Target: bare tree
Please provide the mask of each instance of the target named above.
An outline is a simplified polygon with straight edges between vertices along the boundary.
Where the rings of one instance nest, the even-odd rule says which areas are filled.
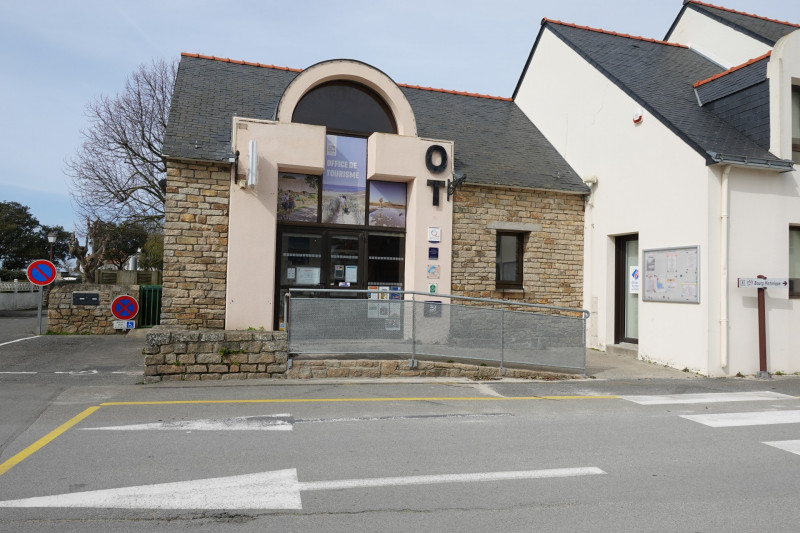
[[[165,178],[166,168],[162,147],[178,63],[155,60],[147,65],[142,65],[127,79],[124,90],[113,97],[101,96],[89,103],[86,112],[90,122],[89,128],[82,132],[84,143],[67,163],[67,173],[72,179],[72,197],[79,213],[88,219],[95,220],[143,222],[159,222],[163,216],[164,189],[161,182]]]

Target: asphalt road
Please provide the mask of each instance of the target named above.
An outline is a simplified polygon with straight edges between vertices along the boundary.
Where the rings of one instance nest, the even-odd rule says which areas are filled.
[[[390,380],[281,382],[171,383],[141,385],[133,372],[141,362],[141,338],[54,336],[0,346],[0,372],[33,369],[37,374],[0,374],[0,531],[277,531],[797,531],[800,457],[800,378],[787,377],[770,380],[670,379],[579,380],[555,382],[394,381]]]

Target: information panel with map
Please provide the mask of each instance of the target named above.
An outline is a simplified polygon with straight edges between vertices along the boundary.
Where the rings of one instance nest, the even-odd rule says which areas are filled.
[[[687,303],[700,303],[699,287],[699,246],[681,247],[643,250],[643,265],[644,282],[643,301]]]

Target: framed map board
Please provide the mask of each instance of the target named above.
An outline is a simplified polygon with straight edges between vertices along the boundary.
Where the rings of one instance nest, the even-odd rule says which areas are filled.
[[[643,250],[643,266],[644,282],[643,301],[685,303],[700,303],[699,266],[699,246],[681,247]]]

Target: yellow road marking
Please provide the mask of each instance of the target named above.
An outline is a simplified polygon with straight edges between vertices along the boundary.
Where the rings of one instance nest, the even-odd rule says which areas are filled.
[[[99,409],[101,406],[94,406],[86,409],[82,412],[57,428],[35,442],[0,465],[0,475],[2,475],[18,464],[55,439],[66,431],[86,418]]]
[[[279,403],[315,403],[338,402],[408,402],[431,401],[519,401],[542,400],[580,400],[603,399],[619,399],[617,395],[597,396],[537,396],[515,397],[404,397],[392,398],[332,398],[310,399],[260,399],[238,400],[199,400],[153,401],[106,402],[90,407],[35,442],[0,465],[0,475],[4,474],[68,430],[89,416],[102,407],[109,406],[142,406],[165,405],[218,404],[256,404]]]
[[[572,400],[595,399],[619,399],[615,394],[606,396],[538,396],[516,397],[430,397],[362,398],[331,398],[309,399],[257,399],[235,400],[192,400],[158,401],[107,402],[99,404],[103,406],[128,406],[202,404],[249,404],[272,403],[322,403],[345,402],[405,402],[428,401],[511,401],[534,400]]]

